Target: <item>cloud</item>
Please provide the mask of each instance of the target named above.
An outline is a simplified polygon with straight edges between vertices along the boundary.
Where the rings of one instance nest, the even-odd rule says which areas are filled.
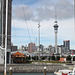
[[[60,0],[54,1],[56,0],[51,0],[45,1],[47,0],[42,0],[39,5],[36,9],[37,9],[37,19],[46,20],[50,20],[48,19],[54,18],[55,6],[56,8],[58,19],[68,19],[73,17],[74,16],[73,13],[74,15],[74,10],[73,5],[70,1],[66,0]],[[37,3],[37,5],[38,5],[38,4]],[[40,7],[40,5],[41,5],[41,6]]]
[[[16,6],[13,13],[14,13],[15,18],[19,19],[22,20],[20,19],[25,20],[30,20],[33,16],[33,12],[32,11],[28,6],[24,5],[19,5],[21,6]]]
[[[55,13],[55,6],[56,8],[58,19],[68,19],[73,17],[74,15],[73,16],[74,12],[73,6],[72,2],[71,2],[68,0],[55,0],[57,1],[53,0],[46,0],[48,1],[44,0],[39,1],[41,0],[39,0],[32,5],[30,5],[30,6],[25,4],[21,5],[20,5],[16,7],[15,8],[13,13],[15,14],[15,18],[25,20],[26,19],[27,20],[40,21],[38,20],[42,21],[45,20],[49,20],[53,18],[54,18],[54,13],[55,15],[54,11]]]
[[[74,7],[72,3],[70,1],[66,0],[59,0],[57,4],[56,5],[58,14],[58,18],[61,19],[65,19],[72,18],[74,15]]]

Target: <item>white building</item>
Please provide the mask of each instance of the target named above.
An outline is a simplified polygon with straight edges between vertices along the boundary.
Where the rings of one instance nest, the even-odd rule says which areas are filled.
[[[0,64],[4,64],[4,48],[0,47]]]

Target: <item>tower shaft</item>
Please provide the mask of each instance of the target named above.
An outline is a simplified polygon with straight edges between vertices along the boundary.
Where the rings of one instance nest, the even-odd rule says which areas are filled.
[[[57,55],[57,32],[55,32],[55,52]]]

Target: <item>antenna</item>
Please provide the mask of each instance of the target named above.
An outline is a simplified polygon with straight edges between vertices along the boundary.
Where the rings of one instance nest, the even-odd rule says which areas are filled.
[[[57,23],[57,10],[55,6],[55,23]]]

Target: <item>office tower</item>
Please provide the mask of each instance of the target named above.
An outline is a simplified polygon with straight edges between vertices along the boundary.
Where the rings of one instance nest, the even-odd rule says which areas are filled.
[[[70,50],[70,40],[64,40],[63,42],[63,46],[69,50]]]
[[[31,53],[35,51],[36,49],[35,43],[32,43],[32,42],[28,44],[28,52]]]
[[[7,22],[8,20],[7,29],[7,63],[10,63],[10,59],[11,45],[11,16],[12,4],[12,0],[8,0],[8,18]],[[1,45],[4,49],[5,47],[5,35],[6,21],[6,0],[1,0],[1,31],[0,32],[2,36],[1,39]]]
[[[59,54],[57,52],[57,37],[58,27],[59,27],[57,23],[57,16],[55,12],[55,22],[53,23],[55,23],[53,27],[54,27],[55,37],[55,54]]]
[[[19,49],[21,50],[19,51],[25,51],[25,46],[23,45],[21,45]]]

